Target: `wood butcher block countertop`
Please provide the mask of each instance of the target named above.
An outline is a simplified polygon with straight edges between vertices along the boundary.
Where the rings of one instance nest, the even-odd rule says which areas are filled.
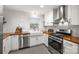
[[[73,42],[77,44],[79,44],[79,37],[72,36],[68,35],[65,35],[64,38],[65,40]]]
[[[3,33],[3,39],[4,39],[9,36],[16,35],[29,35],[31,33],[26,32],[24,33]]]

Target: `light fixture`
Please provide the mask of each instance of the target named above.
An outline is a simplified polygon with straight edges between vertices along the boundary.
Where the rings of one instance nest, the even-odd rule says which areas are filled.
[[[44,8],[44,5],[40,5],[41,8]]]

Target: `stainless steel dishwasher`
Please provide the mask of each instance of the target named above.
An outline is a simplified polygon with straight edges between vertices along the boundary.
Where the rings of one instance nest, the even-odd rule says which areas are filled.
[[[19,49],[21,49],[25,48],[30,47],[29,40],[29,36],[27,35],[19,35]]]

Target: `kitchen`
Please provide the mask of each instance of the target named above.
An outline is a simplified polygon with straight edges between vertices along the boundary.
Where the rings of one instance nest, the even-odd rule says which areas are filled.
[[[75,5],[65,5],[67,6],[61,5],[4,5],[3,14],[3,54],[78,54],[79,52],[79,25],[78,21],[79,21],[78,19],[79,7],[78,5],[74,6]],[[53,38],[56,41],[52,41]]]

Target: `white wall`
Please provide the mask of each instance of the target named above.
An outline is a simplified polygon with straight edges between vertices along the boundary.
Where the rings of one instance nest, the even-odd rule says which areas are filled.
[[[42,17],[39,19],[37,19],[29,18],[29,14],[25,12],[18,11],[9,9],[4,9],[4,16],[7,22],[7,24],[6,22],[3,26],[3,32],[15,32],[16,27],[19,25],[23,28],[23,31],[29,31],[30,29],[30,23],[38,23],[39,25],[40,30],[42,27],[43,29],[43,18]]]

